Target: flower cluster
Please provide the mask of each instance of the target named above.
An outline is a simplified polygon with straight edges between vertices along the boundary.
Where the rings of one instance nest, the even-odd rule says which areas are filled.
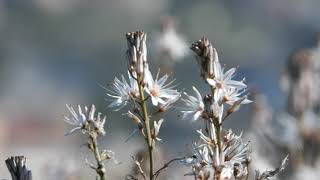
[[[287,176],[291,179],[300,179],[310,174],[311,179],[317,172],[313,170],[317,166],[319,154],[318,151],[320,147],[320,134],[319,117],[320,113],[319,109],[320,105],[320,98],[319,93],[320,83],[319,79],[320,75],[319,56],[320,58],[319,40],[316,48],[305,48],[294,51],[288,58],[285,71],[281,79],[280,84],[286,98],[286,107],[282,110],[277,109],[277,113],[272,113],[272,108],[262,104],[259,109],[255,109],[254,113],[258,114],[253,117],[254,122],[264,122],[263,127],[259,129],[259,133],[253,133],[253,135],[259,142],[264,141],[260,148],[265,150],[265,143],[277,145],[271,150],[263,152],[259,151],[259,156],[262,157],[273,152],[290,153],[290,167],[293,167],[293,173]],[[274,155],[273,159],[279,158],[279,156]],[[264,112],[268,112],[267,116]],[[315,172],[311,173],[305,171]]]
[[[157,170],[154,168],[156,143],[162,140],[159,135],[164,119],[153,116],[169,110],[177,100],[181,98],[181,93],[175,89],[174,81],[168,81],[169,77],[168,75],[159,76],[160,69],[154,77],[149,68],[147,57],[147,47],[146,43],[147,35],[142,31],[128,32],[126,36],[128,47],[127,53],[128,61],[128,81],[122,74],[121,78],[115,78],[110,88],[105,88],[108,99],[110,102],[109,107],[117,111],[129,105],[128,109],[125,114],[135,123],[136,128],[127,140],[138,131],[146,142],[146,149],[148,153],[149,166],[148,170],[142,169],[140,160],[135,160],[135,164],[137,165],[140,175],[144,179],[156,180],[162,170],[166,169],[171,162],[178,161],[192,168],[192,172],[185,175],[194,175],[195,179],[206,180],[210,179],[219,180],[243,180],[248,178],[249,170],[248,166],[251,160],[251,150],[248,142],[243,141],[242,135],[233,134],[232,130],[223,128],[224,121],[233,113],[238,110],[241,105],[251,103],[247,96],[247,86],[245,83],[245,79],[239,80],[234,79],[236,68],[226,70],[220,63],[217,51],[207,39],[203,38],[192,44],[191,48],[196,54],[196,59],[200,69],[200,75],[210,87],[210,93],[205,94],[201,94],[197,88],[193,87],[194,95],[190,95],[184,92],[182,100],[186,106],[181,111],[183,119],[190,119],[194,121],[201,121],[204,125],[204,129],[199,129],[197,132],[199,136],[199,141],[192,143],[192,149],[193,153],[192,157],[181,157],[172,159]],[[96,113],[96,109],[94,105],[82,108],[80,105],[76,108],[66,105],[71,115],[64,118],[66,122],[74,126],[67,134],[67,135],[80,131],[87,136],[89,140],[87,146],[95,156],[96,162],[96,166],[87,160],[85,161],[99,175],[101,180],[106,180],[106,171],[103,161],[113,159],[114,155],[113,151],[99,150],[97,138],[106,134],[104,128],[106,117],[100,113]],[[285,168],[286,157],[280,167],[272,171],[266,171],[262,173],[256,171],[256,179],[259,180],[267,179],[277,174]],[[139,179],[139,178],[129,174],[126,179]]]
[[[218,157],[214,148],[212,140],[208,137],[200,130],[196,131],[200,134],[201,143],[199,144],[194,143],[192,147],[193,149],[194,155],[181,161],[184,165],[192,166],[192,172],[186,175],[192,175],[197,177],[197,179],[202,179],[206,180],[215,177],[219,173],[220,179],[245,179],[247,175],[248,171],[248,165],[250,161],[250,149],[248,143],[243,143],[241,137],[234,134],[231,130],[227,130],[223,131],[222,151],[223,159],[223,164],[218,165],[214,157]]]
[[[77,110],[77,111],[72,107],[68,105],[66,105],[71,115],[70,117],[66,116],[64,118],[67,123],[74,126],[75,127],[65,134],[67,135],[71,134],[78,130],[80,130],[85,134],[90,134],[95,133],[99,135],[105,135],[104,124],[105,126],[106,116],[102,117],[102,113],[98,112],[96,116],[96,110],[95,105],[91,105],[90,110],[86,105],[83,109],[79,104]]]
[[[216,49],[212,45],[206,38],[203,38],[193,44],[191,48],[197,55],[197,61],[200,68],[201,75],[209,85],[211,90],[210,94],[202,96],[198,90],[194,86],[195,97],[184,93],[185,98],[183,98],[186,108],[182,110],[183,118],[189,118],[193,120],[202,119],[204,123],[205,131],[201,129],[197,131],[200,137],[200,142],[193,144],[194,155],[181,161],[185,164],[192,167],[192,173],[186,174],[194,176],[197,179],[205,180],[209,179],[222,180],[240,180],[247,179],[248,175],[248,166],[251,159],[251,151],[248,143],[243,142],[241,135],[237,136],[230,130],[223,129],[223,122],[229,115],[238,110],[241,104],[247,104],[251,102],[247,97],[246,90],[247,86],[244,79],[239,81],[234,79],[236,68],[225,71],[220,63]],[[227,106],[226,111],[224,106]]]
[[[231,107],[226,112],[230,114],[238,109],[241,104],[247,104],[251,102],[251,101],[247,99],[246,90],[247,85],[244,83],[244,79],[240,81],[234,80],[233,79],[236,69],[232,68],[225,72],[220,63],[218,59],[218,55],[215,49],[210,42],[206,38],[202,38],[202,39],[194,43],[191,48],[197,55],[197,61],[199,65],[201,72],[201,76],[205,78],[206,82],[210,85],[212,90],[212,94],[202,97],[198,90],[194,86],[193,89],[195,91],[196,97],[183,93],[187,96],[183,100],[186,105],[186,109],[182,111],[184,119],[185,118],[193,114],[193,120],[197,120],[199,117],[203,117],[205,119],[218,119],[213,117],[215,116],[218,117],[219,121],[222,121],[221,116],[223,113],[223,104],[226,103]]]
[[[186,93],[183,94],[187,97],[182,99],[182,101],[184,101],[186,107],[185,110],[181,111],[183,114],[183,119],[190,118],[191,115],[194,121],[201,117],[204,110],[204,105],[201,94],[200,93],[196,88],[197,87],[193,87],[193,89],[195,93],[196,97],[189,95]]]
[[[111,97],[110,101],[112,101],[109,105],[110,108],[117,108],[114,110],[119,110],[123,108],[124,106],[128,104],[130,100],[137,98],[139,98],[139,92],[137,83],[133,77],[128,73],[129,81],[129,83],[128,83],[123,75],[121,76],[121,80],[117,78],[115,78],[113,84],[112,89],[110,89],[104,88],[108,91],[107,92],[106,94],[110,97]]]
[[[161,126],[164,120],[162,119],[158,120],[154,119],[149,112],[148,99],[152,105],[159,109],[154,113],[160,113],[169,109],[180,97],[180,93],[174,87],[174,81],[168,81],[169,76],[166,74],[159,78],[159,70],[155,77],[151,73],[147,59],[146,33],[142,31],[128,32],[126,36],[128,47],[127,53],[128,61],[129,84],[123,75],[121,79],[115,78],[113,83],[111,89],[106,88],[107,90],[107,94],[111,103],[108,107],[117,108],[114,110],[118,110],[130,103],[133,107],[126,114],[137,126],[137,127],[128,139],[136,132],[140,131],[146,142],[148,147],[150,163],[150,179],[153,179],[154,174],[153,163],[154,163],[153,156],[153,152],[155,148],[155,142],[163,140],[159,136]]]
[[[122,75],[121,81],[116,77],[111,90],[107,89],[108,93],[107,94],[111,99],[112,103],[108,107],[118,107],[119,109],[125,106],[129,101],[138,102],[141,100],[139,89],[139,85],[149,96],[146,98],[150,97],[154,106],[159,106],[159,108],[167,110],[169,106],[179,99],[180,95],[178,91],[174,89],[173,83],[174,81],[167,82],[169,76],[165,75],[159,78],[159,70],[155,78],[153,78],[152,74],[148,67],[149,67],[147,60],[146,38],[146,34],[141,31],[131,32],[126,34],[128,45],[128,50],[127,50],[129,66],[128,72],[129,72],[129,84]]]
[[[71,115],[71,116],[64,116],[65,123],[66,122],[74,127],[65,134],[69,135],[77,131],[81,131],[88,139],[87,145],[88,149],[92,152],[95,157],[96,161],[96,165],[90,162],[86,158],[86,163],[90,168],[94,169],[99,176],[101,180],[106,180],[106,171],[104,161],[109,160],[114,160],[114,153],[109,150],[104,150],[100,151],[98,144],[98,140],[97,140],[99,136],[104,136],[106,133],[104,129],[105,124],[106,120],[106,116],[102,116],[101,112],[96,113],[95,105],[93,105],[89,108],[85,105],[83,109],[79,104],[76,110],[72,106],[66,105]]]

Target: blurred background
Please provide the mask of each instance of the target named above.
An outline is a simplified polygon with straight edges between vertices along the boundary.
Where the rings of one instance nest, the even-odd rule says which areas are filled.
[[[101,86],[108,87],[115,77],[126,73],[126,48],[125,32],[143,30],[148,33],[148,56],[152,70],[157,70],[160,65],[163,73],[168,73],[176,80],[177,88],[190,93],[193,85],[198,87],[203,94],[208,90],[199,76],[199,71],[193,54],[189,49],[190,44],[204,36],[210,39],[219,52],[220,61],[228,68],[239,66],[237,79],[245,77],[251,91],[252,98],[263,104],[252,104],[244,106],[226,122],[225,128],[234,128],[237,133],[243,131],[252,142],[253,151],[259,153],[260,149],[254,142],[261,137],[252,131],[255,126],[266,127],[264,123],[254,123],[260,116],[261,110],[269,109],[268,116],[271,132],[280,131],[279,136],[287,138],[285,142],[273,142],[281,137],[267,137],[269,151],[261,153],[266,153],[276,149],[278,155],[257,165],[261,170],[272,169],[279,163],[279,158],[292,151],[293,156],[306,152],[306,148],[295,149],[295,144],[298,140],[294,135],[299,136],[304,147],[312,147],[309,153],[317,153],[318,142],[315,137],[298,132],[285,134],[282,129],[289,129],[285,123],[277,128],[272,112],[276,115],[285,113],[295,117],[303,117],[301,111],[318,108],[318,101],[297,113],[290,111],[290,83],[294,84],[287,64],[291,62],[290,57],[301,49],[307,49],[307,53],[298,57],[298,63],[305,63],[305,58],[312,56],[312,61],[316,61],[318,33],[320,26],[320,0],[271,0],[265,1],[243,0],[124,0],[0,0],[0,179],[10,179],[4,161],[10,155],[26,155],[28,166],[33,172],[34,179],[93,179],[94,172],[85,165],[84,158],[90,158],[80,133],[65,137],[64,133],[70,128],[63,121],[63,116],[68,114],[64,104],[80,104],[85,105],[96,104],[98,110],[107,115],[106,130],[107,134],[101,141],[101,145],[116,152],[115,158],[121,163],[116,165],[111,162],[108,170],[113,179],[121,179],[130,172],[134,163],[131,158],[144,144],[138,134],[128,142],[124,142],[135,126],[131,121],[121,114],[127,111],[115,112],[108,108],[105,91]],[[171,109],[165,116],[165,122],[160,136],[164,141],[158,154],[165,154],[163,160],[186,154],[189,144],[198,138],[195,132],[202,125],[181,120],[176,109]],[[301,171],[315,175],[306,179],[312,179],[317,177],[315,169],[320,168],[315,157],[312,163],[301,154],[303,160],[297,158],[297,163],[292,163],[283,178],[292,179],[297,177]],[[175,164],[166,174],[166,179],[184,179],[183,174],[190,171]],[[319,119],[315,110],[311,127],[318,126]],[[306,135],[312,143],[303,143]],[[310,87],[312,92],[317,95],[316,87]],[[302,98],[305,93],[295,95]],[[315,77],[310,84],[317,81]],[[312,96],[310,100],[318,98]]]

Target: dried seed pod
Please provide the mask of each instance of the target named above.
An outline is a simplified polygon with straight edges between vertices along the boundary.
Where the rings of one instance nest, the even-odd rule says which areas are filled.
[[[10,173],[12,178],[12,180],[32,180],[32,175],[31,171],[27,169],[26,164],[26,158],[23,156],[13,156],[5,160],[5,162]]]

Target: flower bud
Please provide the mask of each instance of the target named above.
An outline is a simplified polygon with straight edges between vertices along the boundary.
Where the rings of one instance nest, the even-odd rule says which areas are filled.
[[[129,115],[127,116],[133,120],[136,125],[137,123],[137,125],[139,129],[143,129],[143,125],[139,117],[134,114],[130,111],[128,111],[127,115]]]
[[[131,73],[132,74],[137,76],[140,77],[141,83],[145,82],[144,81],[145,74],[147,67],[148,69],[147,56],[147,51],[146,40],[147,34],[142,31],[137,31],[135,32],[130,32],[126,34],[126,36],[128,47],[127,53],[128,61],[128,68]]]
[[[212,45],[207,38],[203,38],[192,44],[191,49],[192,50],[196,53],[197,57],[197,61],[200,68],[201,75],[204,79],[208,78],[212,78],[214,75],[214,61],[218,61],[218,55],[216,50]]]

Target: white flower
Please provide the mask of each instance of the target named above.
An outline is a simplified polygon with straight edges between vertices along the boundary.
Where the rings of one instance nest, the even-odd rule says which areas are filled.
[[[104,124],[105,126],[106,116],[102,117],[104,118],[101,117],[102,113],[99,112],[97,116],[98,117],[94,119],[93,124],[96,132],[101,135],[105,135]]]
[[[231,163],[226,163],[221,171],[220,175],[220,179],[223,180],[233,180],[234,178],[234,165]]]
[[[251,148],[250,150],[249,141],[248,143],[244,143],[242,137],[242,133],[239,135],[234,134],[230,129],[222,132],[224,133],[222,146],[223,152],[223,157],[224,163],[230,163],[234,165],[235,166],[246,165],[250,159],[251,157]],[[243,169],[245,168],[241,167],[239,168],[245,170]]]
[[[73,116],[69,117],[65,116],[64,118],[65,122],[66,122],[71,125],[76,126],[64,135],[67,135],[72,134],[74,132],[78,130],[79,130],[83,129],[86,124],[88,123],[86,114],[87,114],[88,109],[85,105],[84,112],[83,111],[80,105],[78,105],[78,112],[75,111],[73,107],[72,107],[67,104],[66,106],[71,114]]]
[[[183,100],[186,106],[186,109],[180,112],[184,113],[182,118],[186,118],[191,116],[192,114],[192,118],[194,121],[196,120],[201,116],[203,111],[204,111],[204,106],[203,99],[201,95],[198,90],[194,87],[193,88],[194,92],[195,90],[196,97],[186,94],[188,93],[183,93],[185,94],[187,98],[186,99],[182,99],[182,102]]]
[[[105,115],[102,119],[101,115],[103,115],[99,112],[96,117],[95,114],[96,110],[95,105],[92,105],[89,109],[86,105],[83,110],[79,104],[77,113],[72,106],[66,105],[68,109],[72,116],[70,117],[65,116],[64,119],[68,124],[75,126],[75,127],[68,132],[67,131],[66,135],[70,135],[71,134],[78,130],[88,130],[86,126],[90,123],[93,127],[95,132],[101,135],[105,135],[104,125],[106,120],[106,116]]]
[[[241,90],[247,87],[246,84],[243,83],[243,81],[240,81],[232,80],[233,77],[236,69],[235,68],[231,68],[231,69],[224,73],[224,68],[222,68],[220,62],[218,61],[214,61],[214,77],[213,79],[207,78],[207,81],[210,85],[215,87],[214,99],[217,100],[221,100],[224,95],[225,95],[227,90],[230,88],[234,88],[240,90]]]
[[[210,138],[203,134],[202,129],[198,130],[197,131],[198,134],[199,132],[200,138],[201,139],[207,144],[211,144],[212,142],[212,140]]]
[[[176,96],[180,96],[180,94],[177,90],[171,89],[173,88],[172,85],[173,81],[170,82],[166,84],[165,83],[168,78],[168,75],[165,75],[159,79],[158,80],[159,72],[154,80],[150,71],[148,70],[146,73],[146,78],[147,86],[145,90],[151,97],[152,103],[154,106],[158,106],[158,104],[165,104],[169,101],[178,97]]]
[[[192,157],[187,157],[179,162],[187,166],[194,166],[196,165],[205,163],[206,165],[210,165],[211,161],[212,163],[210,156],[210,152],[211,152],[207,146],[203,146],[203,144],[198,145],[195,143],[192,144],[192,149],[193,153],[194,153]]]
[[[162,139],[158,138],[158,135],[160,131],[161,126],[163,122],[163,119],[160,119],[158,122],[154,121],[153,137],[153,139],[154,139],[158,141],[162,141]]]
[[[116,111],[119,110],[125,106],[131,99],[139,96],[138,90],[138,86],[136,81],[131,76],[128,71],[129,80],[129,84],[126,80],[122,74],[121,79],[120,81],[117,77],[115,80],[114,79],[112,90],[111,90],[104,88],[110,93],[106,93],[107,95],[113,99],[111,104],[107,107],[115,108],[113,107],[117,107]]]
[[[160,105],[158,111],[159,112],[163,112],[171,108],[175,102],[177,102],[181,96],[181,94],[180,94],[174,98],[167,101],[166,104]]]
[[[192,144],[192,149],[193,153],[194,153],[192,157],[188,157],[180,161],[182,164],[190,167],[191,165],[192,169],[192,172],[186,173],[185,176],[196,176],[200,178],[201,179],[209,179],[211,174],[212,175],[213,175],[215,170],[216,169],[212,168],[213,164],[211,157],[213,155],[211,149],[210,151],[209,147],[202,144],[198,145],[195,143]]]
[[[198,154],[201,158],[202,160],[208,164],[211,164],[212,162],[211,157],[210,159],[210,154],[213,154],[209,152],[211,152],[207,146],[199,146],[198,153]]]
[[[244,92],[245,94],[246,89],[229,88],[227,88],[225,94],[223,98],[223,101],[230,105],[233,105],[238,102],[241,101],[240,104],[248,104],[252,102],[251,100],[247,99],[247,95],[245,95],[243,97]]]
[[[250,144],[246,143],[248,144],[243,143],[241,138],[240,137],[236,137],[235,139],[230,142],[230,146],[225,149],[223,153],[224,153],[225,161],[229,161],[233,163],[234,164],[238,163],[241,164],[245,164],[247,161],[249,157],[250,153],[250,149],[248,145]]]

